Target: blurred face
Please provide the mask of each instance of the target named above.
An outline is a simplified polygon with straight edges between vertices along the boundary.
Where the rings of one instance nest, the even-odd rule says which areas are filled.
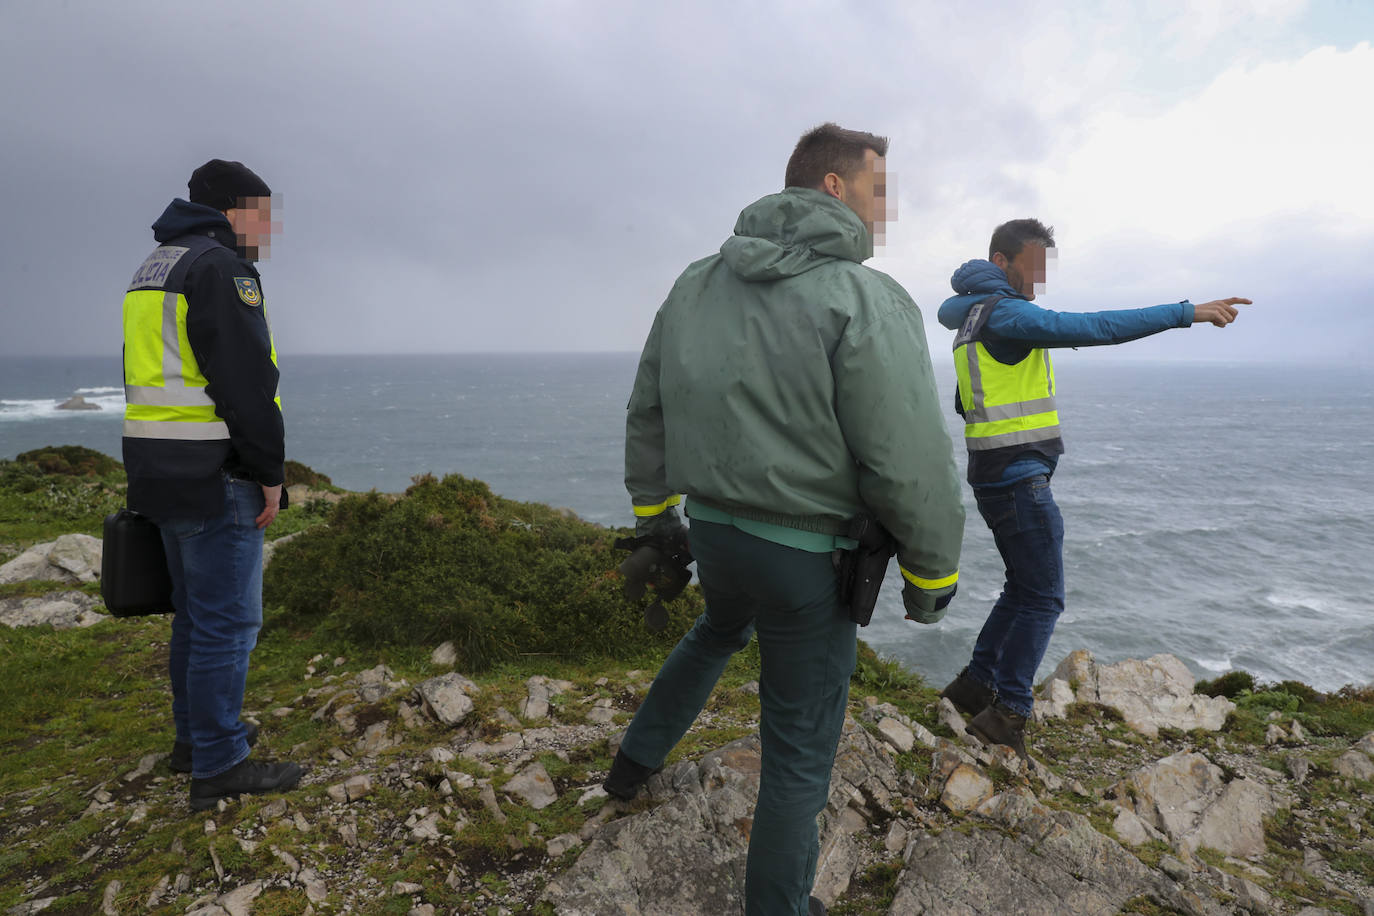
[[[885,223],[897,219],[895,204],[889,208],[889,186],[896,178],[887,172],[884,158],[877,155],[874,150],[869,149],[865,151],[864,165],[856,174],[846,179],[834,173],[827,174],[823,189],[850,207],[863,222],[876,244],[882,244],[885,238]],[[891,199],[895,202],[895,188]]]
[[[1044,292],[1047,280],[1047,267],[1056,257],[1056,250],[1039,243],[1027,242],[1015,257],[1009,259],[999,252],[994,254],[992,261],[1003,269],[1011,286],[1027,300],[1033,301],[1038,293]]]
[[[272,220],[273,212],[272,197],[251,197],[239,199],[240,206],[224,212],[235,234],[237,246],[252,260],[265,260],[269,256],[271,235],[281,232],[281,222]]]

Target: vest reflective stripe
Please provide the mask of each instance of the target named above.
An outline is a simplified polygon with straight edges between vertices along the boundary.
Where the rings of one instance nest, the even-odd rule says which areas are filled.
[[[645,506],[634,506],[633,509],[635,517],[652,517],[663,513],[670,507],[679,505],[681,501],[681,495],[673,495],[663,502],[655,505]]]
[[[203,387],[168,388],[152,386],[125,385],[126,404],[170,406],[197,406],[214,408],[214,404]]]
[[[123,435],[130,438],[166,439],[189,441],[226,440],[230,437],[224,421],[198,422],[145,420],[135,420],[125,417]]]

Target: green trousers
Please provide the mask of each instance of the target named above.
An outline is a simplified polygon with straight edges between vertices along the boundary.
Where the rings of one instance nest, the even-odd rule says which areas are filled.
[[[752,634],[757,633],[761,658],[760,685],[762,759],[759,792],[751,834],[746,870],[746,916],[792,916],[805,913],[815,873],[819,842],[816,819],[827,800],[832,766],[846,711],[849,680],[855,665],[856,627],[839,604],[831,555],[797,550],[746,534],[731,526],[693,520],[689,536],[707,609],[669,655],[624,737],[621,749],[632,761],[658,768],[701,711],[730,656],[746,646]]]

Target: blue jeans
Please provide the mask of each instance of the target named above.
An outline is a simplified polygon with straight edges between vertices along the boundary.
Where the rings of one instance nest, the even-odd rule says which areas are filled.
[[[245,725],[239,721],[249,661],[262,620],[262,560],[263,534],[254,521],[265,505],[261,487],[252,481],[224,478],[225,504],[220,514],[204,518],[158,520],[173,585],[173,615],[169,666],[177,740],[193,745],[193,778],[208,778],[227,771],[249,755]]]
[[[992,533],[1005,566],[1005,584],[977,639],[966,676],[995,689],[1000,702],[1019,714],[1030,716],[1033,707],[1032,690],[1035,674],[1044,656],[1065,601],[1062,516],[1053,498],[1048,475],[1036,475],[1008,486],[974,488],[979,510]]]
[[[746,865],[746,914],[750,916],[805,915],[820,846],[816,818],[828,800],[831,771],[847,705],[849,680],[855,665],[857,629],[837,600],[835,572],[830,553],[809,553],[755,537],[730,526],[693,520],[690,537],[707,609],[669,655],[624,737],[621,748],[632,761],[657,768],[698,716],[729,658],[757,633],[761,658],[760,685],[762,759],[759,790]]]

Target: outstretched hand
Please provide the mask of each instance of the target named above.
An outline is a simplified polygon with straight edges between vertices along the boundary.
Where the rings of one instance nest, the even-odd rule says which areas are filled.
[[[1252,304],[1252,300],[1240,297],[1231,297],[1225,299],[1210,301],[1199,305],[1195,305],[1193,323],[1210,323],[1218,327],[1223,327],[1235,320],[1239,311],[1234,307],[1239,304]]]

